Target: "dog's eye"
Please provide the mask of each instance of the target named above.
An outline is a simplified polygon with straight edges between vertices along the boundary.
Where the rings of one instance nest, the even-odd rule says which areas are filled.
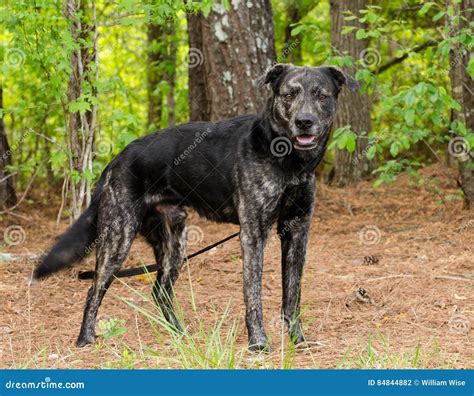
[[[284,95],[284,99],[288,101],[293,99],[294,98],[294,94],[290,93]]]
[[[326,100],[328,97],[328,96],[323,94],[319,94],[318,97],[319,100],[322,101]]]

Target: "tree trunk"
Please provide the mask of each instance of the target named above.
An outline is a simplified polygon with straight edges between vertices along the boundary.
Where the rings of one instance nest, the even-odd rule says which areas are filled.
[[[371,120],[370,116],[371,104],[367,93],[355,95],[343,88],[339,96],[337,113],[334,125],[334,129],[350,125],[352,131],[358,135],[355,152],[351,153],[344,149],[340,150],[336,148],[336,156],[330,179],[331,183],[337,186],[345,186],[359,181],[370,176],[375,166],[374,161],[367,160],[366,153],[368,144],[367,135],[371,129]],[[343,1],[330,0],[331,26],[331,37],[332,45],[337,55],[347,54],[357,61],[368,47],[368,40],[357,40],[355,35],[357,29],[345,35],[341,34],[342,28],[347,25],[353,25],[359,28],[364,28],[357,20],[349,21],[344,21],[345,11],[350,11],[355,15],[360,16],[359,11],[368,5],[368,0],[351,0]],[[354,75],[356,71],[355,65],[349,72]]]
[[[175,103],[174,99],[176,71],[176,55],[177,47],[175,35],[176,33],[176,27],[173,21],[167,21],[164,25],[148,24],[148,68],[147,72],[148,76],[148,99],[149,103],[148,112],[148,123],[153,128],[160,128],[166,126],[163,114],[167,114],[167,125],[175,125]],[[166,110],[164,107],[164,100],[166,100]]]
[[[9,146],[6,134],[3,113],[0,116],[0,207],[10,207],[16,204],[17,201],[14,183],[14,176],[7,171],[4,167],[11,165],[11,159],[12,151]],[[0,113],[3,109],[3,89],[0,85]]]
[[[271,4],[270,0],[251,0],[238,2],[230,2],[230,10],[226,11],[221,4],[206,18],[202,15],[188,14],[189,48],[189,103],[191,120],[217,120],[243,114],[249,114],[261,111],[265,101],[264,91],[258,85],[256,80],[270,67],[275,59],[274,32]]]
[[[76,220],[80,215],[84,204],[89,206],[91,198],[91,182],[94,136],[97,119],[97,101],[89,102],[89,109],[85,111],[78,111],[70,108],[74,102],[83,100],[80,95],[87,93],[97,98],[96,83],[98,79],[98,32],[94,0],[90,0],[90,7],[88,7],[85,0],[65,0],[65,15],[69,23],[71,37],[78,46],[71,54],[71,73],[68,83],[68,89],[67,94],[68,102],[65,108],[67,122],[68,146],[70,153],[70,181],[69,190],[71,194],[70,210],[72,220]]]
[[[464,123],[466,127],[472,131],[474,130],[474,82],[467,70],[469,59],[473,56],[474,50],[466,48],[461,48],[457,41],[453,40],[451,44],[450,59],[450,75],[452,91],[451,95],[461,106],[461,112],[453,111],[453,118],[460,123]],[[465,207],[468,209],[474,209],[474,147],[469,147],[467,140],[459,136],[452,139],[449,145],[449,153],[457,159],[459,164],[459,177],[461,187],[464,193],[465,201]],[[463,0],[458,3],[452,3],[448,1],[448,4],[453,6],[460,19],[459,24],[451,24],[450,31],[453,37],[459,35],[461,29],[467,28],[474,17],[474,0]]]

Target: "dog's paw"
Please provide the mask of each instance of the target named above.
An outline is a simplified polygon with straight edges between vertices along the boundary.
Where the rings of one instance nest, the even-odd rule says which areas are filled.
[[[249,343],[249,351],[254,352],[263,352],[268,353],[272,352],[272,348],[267,339],[262,338],[257,341],[254,341],[250,340]]]
[[[295,345],[302,343],[306,341],[304,336],[302,327],[301,322],[298,320],[294,322],[289,330],[289,335],[292,342]]]

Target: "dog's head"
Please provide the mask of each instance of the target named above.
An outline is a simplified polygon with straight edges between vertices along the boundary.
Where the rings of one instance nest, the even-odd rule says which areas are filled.
[[[339,69],[331,66],[324,67],[298,67],[288,64],[276,64],[265,75],[264,84],[269,84],[274,92],[270,102],[270,124],[275,132],[290,139],[295,149],[300,150],[312,150],[327,140],[331,125],[335,117],[336,111],[336,105],[338,94],[345,84],[351,92],[360,89],[357,81]]]

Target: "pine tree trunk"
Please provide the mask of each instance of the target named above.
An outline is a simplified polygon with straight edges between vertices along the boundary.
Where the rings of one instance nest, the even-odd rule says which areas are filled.
[[[450,75],[452,91],[451,95],[461,106],[461,112],[453,111],[453,118],[458,121],[465,124],[468,129],[474,130],[474,82],[467,70],[469,60],[474,54],[474,50],[462,49],[457,41],[453,39],[450,55]],[[468,142],[461,137],[456,137],[450,142],[451,150],[451,155],[454,154],[459,164],[459,176],[461,187],[464,193],[465,205],[466,209],[474,209],[474,147],[469,147]],[[452,5],[456,11],[456,15],[460,16],[459,24],[451,24],[450,29],[452,36],[457,36],[462,28],[467,28],[469,21],[473,21],[474,15],[474,0],[463,0],[456,4],[448,1],[448,5]]]
[[[158,25],[152,24],[148,25],[148,68],[147,72],[148,82],[148,121],[149,125],[155,128],[160,128],[164,126],[163,119],[164,110],[167,110],[168,119],[167,125],[175,125],[175,103],[174,99],[176,71],[176,27],[173,21],[169,21],[162,25]],[[159,84],[165,81],[168,85],[168,91],[165,96]],[[165,99],[167,108],[163,108]]]
[[[16,204],[17,201],[14,183],[14,176],[7,171],[4,167],[11,165],[11,158],[12,152],[8,143],[3,116],[2,114],[0,117],[0,207],[10,207]],[[0,111],[3,110],[3,88],[0,86]]]
[[[226,11],[221,5],[206,18],[202,15],[188,15],[189,47],[189,103],[191,120],[216,120],[243,114],[257,113],[263,109],[265,98],[264,91],[258,85],[256,80],[270,67],[275,59],[274,33],[271,4],[270,0],[250,0],[238,2],[230,2],[230,10]]]
[[[350,153],[344,149],[340,150],[336,148],[336,156],[334,165],[331,172],[330,181],[334,185],[342,187],[359,181],[370,176],[375,166],[374,161],[368,161],[365,154],[368,146],[367,135],[372,128],[370,115],[371,104],[367,93],[361,94],[354,94],[343,88],[339,97],[337,114],[333,129],[350,125],[352,131],[358,135],[355,152]],[[345,35],[341,35],[342,27],[349,25],[353,25],[359,28],[363,27],[357,20],[349,21],[344,21],[345,11],[350,11],[355,15],[360,16],[359,11],[367,6],[367,0],[352,0],[342,1],[330,0],[331,26],[331,40],[336,55],[348,54],[356,61],[363,55],[363,51],[367,49],[369,44],[367,40],[357,40],[355,34],[357,29]],[[357,68],[353,67],[349,72],[355,74]]]

